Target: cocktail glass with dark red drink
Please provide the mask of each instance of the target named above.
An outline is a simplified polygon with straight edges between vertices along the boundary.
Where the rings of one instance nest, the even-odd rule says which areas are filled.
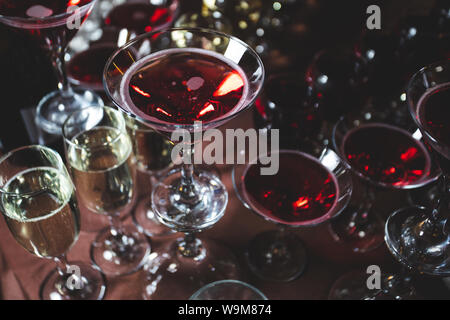
[[[234,166],[232,176],[236,192],[243,204],[253,212],[267,220],[278,225],[280,229],[259,234],[251,240],[247,248],[246,257],[251,270],[262,279],[276,281],[290,281],[300,276],[306,265],[306,251],[300,239],[294,233],[286,232],[286,228],[293,228],[310,227],[318,225],[336,217],[346,206],[351,197],[352,189],[352,184],[350,172],[335,153],[330,149],[326,149],[318,160],[310,155],[294,150],[284,150],[276,151],[279,157],[279,171],[273,175],[263,175],[261,170],[261,163],[266,163],[261,155],[258,159],[253,159],[246,164]]]
[[[409,268],[421,272],[432,275],[446,276],[450,275],[450,225],[448,221],[450,212],[450,60],[438,62],[423,68],[412,77],[407,90],[407,99],[410,111],[416,123],[424,137],[425,142],[431,153],[432,157],[440,167],[442,172],[440,183],[440,191],[434,204],[429,208],[417,207],[407,208],[397,211],[390,216],[386,224],[386,242],[389,249],[396,259]]]
[[[0,0],[0,22],[29,34],[50,57],[58,80],[58,90],[48,94],[39,102],[36,112],[36,123],[45,131],[54,134],[61,134],[61,127],[69,114],[83,107],[94,105],[103,105],[102,99],[94,92],[78,88],[71,88],[67,79],[64,63],[64,55],[67,44],[75,35],[77,31],[88,16],[96,0],[54,0],[50,1],[38,0],[31,1],[21,0]]]
[[[104,83],[107,94],[116,105],[130,116],[171,139],[174,144],[183,143],[186,148],[181,149],[182,164],[160,179],[152,193],[152,207],[159,221],[173,230],[185,233],[185,238],[179,239],[151,255],[145,268],[148,272],[148,284],[145,289],[144,298],[187,298],[197,289],[210,281],[239,277],[239,269],[231,250],[211,240],[195,238],[195,234],[211,227],[223,216],[228,200],[228,195],[225,187],[217,176],[208,172],[194,169],[192,159],[196,133],[220,126],[249,108],[253,103],[260,91],[264,80],[264,68],[260,58],[249,46],[232,36],[206,29],[175,28],[139,36],[120,48],[109,60],[104,70]],[[187,133],[182,142],[173,136],[174,132]],[[171,290],[171,286],[177,286],[177,292]],[[196,120],[201,122],[201,128],[197,125]]]
[[[333,237],[349,246],[355,252],[363,253],[377,248],[384,242],[384,220],[378,209],[374,206],[377,193],[384,190],[402,190],[418,188],[436,180],[441,172],[432,165],[427,149],[421,140],[422,136],[419,132],[410,132],[402,128],[382,122],[373,113],[372,117],[351,117],[341,118],[334,127],[332,135],[332,140],[335,150],[354,174],[356,184],[360,185],[359,194],[355,194],[351,203],[342,215],[330,224],[330,229]]]

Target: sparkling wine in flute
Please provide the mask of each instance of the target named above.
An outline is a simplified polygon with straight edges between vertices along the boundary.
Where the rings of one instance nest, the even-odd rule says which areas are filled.
[[[417,183],[421,180],[426,178],[430,172],[430,167],[431,163],[429,155],[424,145],[413,137],[410,133],[402,129],[388,125],[379,123],[374,123],[360,126],[348,132],[342,141],[341,151],[350,165],[363,176],[378,183],[382,183],[398,187],[408,187],[408,185]]]
[[[222,55],[203,49],[177,49],[163,50],[145,57],[128,69],[122,80],[120,91],[123,100],[130,111],[143,119],[163,124],[167,123],[171,124],[190,125],[197,121],[208,122],[217,120],[243,108],[248,89],[248,81],[244,73],[239,66]]]
[[[257,212],[273,221],[292,226],[306,224],[325,216],[335,206],[338,196],[338,185],[335,176],[316,159],[309,156],[290,153],[280,153],[280,164],[278,173],[274,175],[260,175],[261,164],[251,164],[244,170],[243,193],[247,203],[251,204]]]
[[[74,182],[77,187],[78,194],[88,208],[95,212],[109,214],[120,212],[127,205],[132,201],[134,190],[133,186],[135,177],[135,169],[131,143],[129,137],[121,131],[115,128],[109,127],[96,127],[93,129],[82,132],[75,136],[72,140],[67,152],[70,165],[72,169],[72,173]],[[77,148],[78,145],[81,149]]]
[[[126,116],[127,130],[130,137],[132,137],[133,150],[139,170],[147,172],[156,172],[167,168],[171,162],[171,154],[173,145],[170,141],[160,134],[152,129],[128,116]]]
[[[66,253],[76,241],[80,230],[79,221],[79,213],[74,194],[74,187],[71,181],[56,169],[49,167],[38,167],[25,170],[15,175],[4,187],[5,192],[1,198],[5,218],[8,226],[15,239],[28,251],[40,257],[49,258],[58,257]],[[15,194],[31,193],[29,198]]]

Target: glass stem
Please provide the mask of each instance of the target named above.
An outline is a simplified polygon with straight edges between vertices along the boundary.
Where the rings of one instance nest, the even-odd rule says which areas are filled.
[[[69,264],[65,255],[61,255],[60,257],[56,257],[53,259],[57,266],[57,270],[60,276],[64,276],[68,274],[68,272],[70,269],[70,264]]]
[[[77,265],[70,265],[65,255],[61,255],[61,256],[53,258],[54,262],[55,262],[57,267],[57,271],[61,278],[64,283],[64,286],[57,286],[57,290],[63,295],[67,294],[67,291],[70,291],[83,288],[84,284],[81,273],[79,275],[79,268],[77,273]]]
[[[185,238],[178,242],[178,249],[181,254],[185,257],[190,258],[196,258],[196,260],[200,260],[202,256],[203,250],[203,248],[201,240],[197,238],[196,237],[195,233],[185,233]]]
[[[195,189],[194,176],[193,178],[194,172],[193,158],[194,152],[194,146],[190,144],[188,148],[182,148],[180,154],[181,158],[183,162],[181,168],[181,182],[179,188],[179,192],[183,202],[188,203],[191,205],[194,205],[200,201],[198,197],[197,193]]]
[[[432,214],[429,222],[435,225],[442,224],[446,233],[450,233],[450,224],[448,221],[450,210],[450,176],[443,173],[440,178],[438,190],[439,190],[439,194],[436,203],[432,209]]]
[[[64,57],[65,53],[65,47],[56,46],[58,47],[51,51],[51,59],[52,63],[58,83],[58,88],[61,92],[64,97],[70,97],[73,93],[69,82],[67,76]]]
[[[112,214],[109,214],[108,217],[110,225],[111,230],[113,235],[121,234],[123,230],[123,227],[122,222],[120,218],[120,214],[116,213]]]

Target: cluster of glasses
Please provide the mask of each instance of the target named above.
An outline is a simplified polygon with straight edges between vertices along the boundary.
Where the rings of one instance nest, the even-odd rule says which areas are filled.
[[[204,104],[211,100],[212,115],[208,114],[202,130],[213,128],[225,123],[250,107],[261,89],[264,77],[264,69],[261,60],[248,45],[230,36],[209,30],[193,29],[170,29],[138,36],[116,51],[107,62],[103,76],[107,95],[121,111],[105,106],[99,102],[96,106],[76,107],[70,112],[60,107],[67,115],[58,128],[64,139],[66,160],[69,168],[69,173],[58,153],[42,146],[31,146],[12,151],[1,158],[2,190],[2,211],[10,229],[20,244],[31,252],[41,257],[54,259],[58,265],[57,271],[47,277],[39,292],[42,299],[102,299],[105,291],[105,276],[126,275],[144,267],[148,280],[143,294],[145,298],[175,298],[173,288],[177,286],[178,298],[187,298],[203,285],[215,280],[239,278],[241,273],[235,257],[230,249],[215,241],[197,238],[195,234],[211,227],[223,216],[228,200],[228,193],[219,178],[211,172],[198,169],[187,163],[177,166],[171,166],[171,147],[178,142],[168,140],[171,132],[180,128],[194,133],[193,121],[203,115],[199,103]],[[90,211],[109,217],[110,226],[99,232],[90,249],[92,265],[77,263],[69,264],[64,256],[77,239],[80,228],[80,216],[76,198]],[[63,37],[67,32],[65,23],[72,17],[55,3],[53,7],[34,6],[30,8],[20,1],[15,8],[1,6],[2,21],[9,22],[18,19],[15,15],[36,13],[37,18],[20,18],[33,25],[38,34],[51,30]],[[152,177],[154,184],[151,200],[145,199],[134,212],[135,226],[123,225],[121,217],[133,204],[136,196],[136,170],[144,171]],[[165,235],[175,231],[186,233],[185,237],[169,242],[158,250],[152,250],[147,236]],[[158,90],[150,93],[162,104],[145,114],[146,103],[123,88],[133,88],[144,97],[151,88]],[[145,87],[146,83],[133,83],[146,72],[156,72],[160,86]],[[186,87],[186,81],[193,77],[209,84],[199,90]],[[186,101],[184,91],[169,89],[175,83],[194,95]],[[160,108],[165,116],[178,111],[179,117],[169,120],[160,117]],[[84,17],[88,14],[94,1],[83,3]],[[56,17],[63,19],[57,28],[49,23]],[[158,65],[165,65],[164,71],[171,77],[163,78]],[[72,265],[80,268],[77,274],[70,273]],[[187,101],[192,101],[191,111],[184,108]],[[192,156],[192,150],[179,156]],[[237,79],[232,76],[239,77],[241,83],[230,83]],[[216,68],[217,72],[211,74],[211,68]]]
[[[92,35],[87,44],[91,49],[73,55],[69,67],[71,82],[87,89],[71,88],[64,67],[66,45],[77,33],[68,23],[77,15],[81,24],[89,14],[95,1],[55,1],[30,7],[23,0],[13,4],[0,0],[0,22],[28,31],[49,52],[58,75],[60,90],[45,97],[38,105],[36,121],[46,132],[63,135],[68,171],[58,153],[44,146],[22,147],[0,158],[0,205],[8,226],[15,238],[24,248],[40,257],[54,259],[58,268],[47,276],[40,290],[41,299],[103,299],[106,287],[105,276],[125,275],[143,269],[147,278],[142,295],[146,299],[187,298],[199,288],[214,281],[191,298],[220,298],[224,293],[264,299],[264,294],[239,281],[213,282],[219,280],[242,278],[242,273],[234,253],[227,247],[211,239],[197,238],[197,234],[212,227],[224,216],[228,201],[228,192],[218,176],[211,171],[193,167],[196,133],[221,126],[256,104],[256,125],[268,129],[287,125],[286,137],[304,137],[297,146],[275,151],[280,163],[275,175],[262,175],[264,159],[260,155],[232,168],[234,190],[245,207],[280,228],[257,235],[247,246],[246,257],[250,269],[263,280],[290,281],[302,275],[307,262],[307,254],[301,240],[287,229],[316,226],[328,222],[332,236],[358,252],[367,252],[380,246],[385,241],[391,253],[406,267],[428,274],[449,275],[449,146],[448,107],[450,82],[449,61],[440,62],[423,69],[412,78],[405,97],[418,128],[402,128],[373,113],[353,112],[364,103],[367,79],[362,55],[322,51],[317,55],[301,81],[289,74],[275,75],[269,78],[263,94],[257,101],[265,76],[263,63],[251,46],[234,37],[210,29],[188,28],[163,29],[173,22],[178,11],[178,1],[118,1],[106,8],[108,2],[100,0],[101,35]],[[433,208],[414,207],[397,211],[385,221],[373,208],[378,190],[409,190],[428,185],[439,179],[441,183]],[[66,261],[65,256],[80,234],[80,218],[77,199],[91,211],[108,217],[110,225],[98,233],[90,249],[92,264]],[[138,170],[151,177],[151,197],[145,197],[133,212],[134,225],[122,225],[122,217],[135,203]],[[383,290],[366,297],[399,296],[400,289],[409,288],[408,275],[389,277]],[[150,244],[149,237],[169,235],[177,231],[185,235],[154,250]],[[195,139],[189,143],[172,139],[172,133],[182,129]],[[117,108],[104,106],[99,94],[102,80],[106,95]],[[172,149],[181,145],[181,165],[172,165]],[[204,2],[204,8],[221,13],[220,2]],[[323,127],[323,122],[333,122],[330,144]],[[347,284],[341,281],[329,296],[335,299]],[[93,75],[91,66],[82,61],[99,64],[106,66]],[[355,185],[362,185],[361,201],[354,196]],[[286,112],[276,112],[293,102],[299,102]],[[336,60],[341,68],[328,70]],[[268,19],[273,23],[281,20],[275,16]],[[79,273],[72,273],[73,266],[79,267]],[[202,120],[201,129],[193,123]],[[350,97],[342,100],[342,91]],[[280,11],[273,2],[271,9]],[[75,12],[67,9],[77,5]]]

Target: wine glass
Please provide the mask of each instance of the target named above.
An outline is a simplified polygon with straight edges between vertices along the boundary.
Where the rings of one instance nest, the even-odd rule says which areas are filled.
[[[124,116],[126,121],[128,133],[132,141],[134,154],[136,158],[138,170],[145,174],[149,178],[151,187],[157,184],[159,179],[163,177],[168,172],[172,166],[171,155],[173,145],[168,139],[137,120],[125,115]],[[174,232],[159,222],[152,208],[151,193],[151,189],[147,196],[140,200],[137,205],[132,214],[133,220],[140,231],[144,233],[149,237],[160,236],[165,236]]]
[[[137,270],[142,266],[150,252],[150,246],[146,237],[142,234],[132,225],[122,225],[120,215],[131,208],[135,196],[136,168],[131,142],[126,130],[126,124],[121,112],[110,107],[87,107],[75,112],[67,118],[63,126],[63,134],[67,159],[77,191],[78,197],[89,210],[96,213],[106,215],[111,225],[99,233],[91,246],[91,257],[95,264],[100,267],[105,274],[114,276],[128,274]]]
[[[343,47],[336,47],[318,52],[311,63],[308,67],[305,77],[306,81],[311,87],[319,99],[324,118],[332,123],[336,122],[342,115],[357,112],[362,109],[367,100],[368,82],[368,72],[366,63],[364,59],[353,52],[353,51]]]
[[[393,125],[385,123],[378,119],[376,114],[371,113],[369,117],[357,116],[342,117],[335,125],[332,134],[332,140],[335,150],[347,166],[351,169],[355,176],[354,183],[359,185],[359,196],[355,195],[353,200],[341,216],[330,224],[330,229],[333,237],[338,241],[344,242],[355,252],[364,253],[378,248],[384,241],[384,222],[382,216],[375,207],[377,192],[385,190],[409,190],[426,185],[436,180],[440,173],[438,169],[432,165],[428,151],[421,141],[422,135],[418,132],[411,132]]]
[[[147,32],[160,30],[169,27],[174,21],[178,14],[179,8],[179,0],[124,0],[106,1],[100,0],[94,12],[96,22],[92,27],[95,31],[87,32],[78,34],[71,43],[70,48],[70,59],[68,62],[68,75],[71,83],[93,90],[99,93],[103,93],[103,86],[102,79],[104,66],[107,60],[117,49],[117,48],[136,36]]]
[[[45,279],[40,288],[39,294],[41,299],[61,300],[94,299],[102,299],[105,292],[105,277],[99,270],[83,262],[78,262],[69,263],[66,258],[66,254],[78,239],[80,227],[80,220],[78,207],[75,195],[75,188],[63,162],[58,153],[44,146],[32,145],[13,150],[0,158],[0,174],[1,178],[0,193],[0,204],[7,226],[18,243],[28,251],[41,258],[54,260],[57,266]]]
[[[157,131],[170,137],[181,155],[182,165],[170,171],[152,191],[152,207],[160,222],[174,230],[185,233],[185,238],[171,243],[162,251],[153,253],[145,267],[148,271],[149,281],[144,294],[146,298],[185,298],[206,283],[217,280],[235,278],[240,273],[232,251],[211,240],[195,238],[195,234],[211,227],[223,216],[228,200],[227,190],[218,177],[206,171],[194,170],[193,157],[194,142],[198,142],[198,134],[208,129],[218,127],[249,108],[259,93],[264,79],[264,68],[260,58],[248,45],[233,37],[213,30],[193,28],[175,28],[139,36],[118,50],[109,60],[105,68],[104,81],[106,92],[113,102],[126,113]],[[175,133],[185,132],[182,144],[171,136]],[[178,286],[177,292],[172,291],[170,286]],[[187,142],[192,133],[193,141]]]
[[[255,126],[259,128],[280,130],[280,140],[281,148],[294,149],[299,149],[312,154],[320,155],[324,147],[324,136],[321,131],[322,127],[322,115],[319,100],[311,88],[306,83],[302,77],[295,73],[276,73],[269,76],[266,82],[262,93],[255,103],[254,116]]]
[[[103,105],[102,99],[92,91],[79,88],[72,88],[67,80],[64,57],[67,44],[75,35],[91,11],[95,0],[66,1],[33,1],[33,3],[23,0],[12,1],[2,0],[0,4],[0,22],[12,27],[25,31],[42,47],[51,59],[58,82],[58,90],[48,94],[39,102],[36,112],[36,123],[45,131],[52,134],[61,134],[61,128],[64,121],[70,113],[83,107],[93,105]]]
[[[448,105],[450,98],[450,59],[429,65],[423,68],[413,76],[409,83],[407,91],[407,99],[410,111],[415,122],[421,131],[427,146],[431,151],[433,158],[438,164],[442,172],[440,183],[439,193],[433,207],[428,208],[418,207],[405,208],[394,212],[388,219],[386,223],[386,243],[393,256],[409,269],[432,275],[445,276],[450,275],[450,262],[449,258],[450,238],[450,225],[448,221],[450,210],[450,128],[448,121],[450,109]]]
[[[267,298],[261,291],[249,284],[241,281],[235,280],[221,280],[209,284],[203,287],[196,292],[191,296],[189,300],[268,300]]]
[[[258,276],[264,280],[281,281],[290,281],[301,275],[305,268],[307,260],[306,251],[301,241],[295,234],[286,232],[286,228],[313,227],[335,218],[347,205],[352,193],[352,184],[350,172],[337,155],[330,149],[325,149],[319,159],[298,151],[290,150],[281,150],[271,154],[279,156],[279,171],[274,175],[262,175],[260,171],[261,166],[258,162],[265,163],[264,157],[260,156],[246,164],[234,166],[232,175],[234,187],[239,198],[245,206],[258,215],[269,221],[278,225],[280,229],[259,234],[249,242],[246,252],[246,258],[251,270]]]

